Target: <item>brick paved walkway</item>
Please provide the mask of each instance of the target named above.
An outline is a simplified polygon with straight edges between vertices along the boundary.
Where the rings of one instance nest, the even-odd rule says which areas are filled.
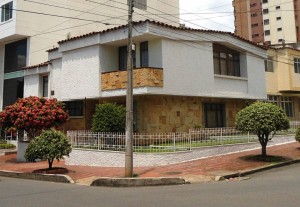
[[[226,172],[234,172],[254,168],[270,164],[256,161],[247,161],[240,158],[249,155],[260,154],[260,150],[253,150],[251,151],[241,152],[227,155],[217,156],[182,163],[156,167],[138,167],[133,170],[141,177],[183,177],[188,179],[197,177],[202,178],[205,176],[209,176],[219,174]],[[66,166],[64,161],[54,163],[53,167],[67,167],[71,171],[67,174],[76,181],[87,179],[94,177],[124,177],[124,168],[102,167],[71,166]],[[27,163],[21,163],[16,161],[16,154],[11,154],[13,155],[0,156],[0,170],[5,170],[23,172],[31,172],[37,169],[47,168],[47,162]],[[296,142],[292,143],[269,147],[267,151],[268,155],[275,155],[288,157],[290,159],[300,159],[300,144]]]

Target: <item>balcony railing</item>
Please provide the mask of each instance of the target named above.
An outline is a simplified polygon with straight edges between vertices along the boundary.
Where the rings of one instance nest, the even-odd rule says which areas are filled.
[[[134,88],[143,87],[163,87],[163,69],[159,68],[137,68],[133,70],[133,86]],[[101,74],[101,90],[106,90],[125,89],[127,86],[127,71],[116,71],[112,72],[106,72]]]

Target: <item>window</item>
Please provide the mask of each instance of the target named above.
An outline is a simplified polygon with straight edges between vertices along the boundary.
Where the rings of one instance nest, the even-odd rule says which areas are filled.
[[[264,21],[264,25],[269,25],[269,19],[265,19]]]
[[[44,97],[48,97],[48,76],[43,76],[42,79],[42,96]]]
[[[214,44],[213,47],[214,70],[215,75],[216,74],[232,76],[240,76],[240,56],[239,52],[226,47],[218,44]]]
[[[119,62],[119,70],[123,71],[127,70],[127,46],[122,46],[120,47],[119,48],[119,52],[118,56]],[[132,56],[133,66],[135,69],[136,64],[135,53],[135,51],[132,51]]]
[[[251,17],[256,17],[257,15],[257,13],[253,13],[252,12]]]
[[[141,43],[140,44],[140,67],[149,67],[149,59],[148,46],[148,42],[143,42]]]
[[[259,37],[259,34],[253,34],[252,37],[253,38]]]
[[[140,9],[143,10],[147,10],[147,0],[135,0],[135,7]]]
[[[224,127],[226,126],[225,119],[226,121],[225,108],[225,104],[211,103],[205,103],[204,105],[205,123],[205,127],[210,128],[220,127]]]
[[[65,104],[65,109],[69,115],[69,116],[73,117],[71,116],[83,116],[83,108],[84,104],[83,101],[67,101],[69,102],[64,102]]]
[[[6,106],[13,104],[19,98],[23,98],[24,84],[24,78],[22,77],[23,78],[18,78],[8,79],[4,80],[3,95],[3,108]]]
[[[13,2],[10,2],[2,6],[1,13],[1,22],[4,22],[10,20],[8,19],[12,19],[13,6]]]
[[[294,69],[295,73],[299,73],[300,75],[300,58],[294,58]]]
[[[268,14],[269,12],[269,10],[267,9],[263,9],[263,14]]]
[[[269,36],[270,34],[270,30],[265,30],[264,34],[266,35],[264,36]]]
[[[276,10],[280,10],[280,6],[276,6]]]
[[[288,117],[294,117],[294,113],[293,110],[294,108],[293,103],[293,99],[292,97],[282,96],[277,96],[272,95],[268,96],[268,102],[272,103],[282,108],[285,112]]]
[[[282,19],[280,18],[282,17],[277,17],[276,19],[277,21]]]
[[[278,39],[278,42],[281,43],[283,42],[283,39]]]
[[[26,40],[21,40],[16,42],[10,43],[5,45],[5,50],[4,69],[5,73],[14,72],[21,69],[21,68],[26,66],[27,50],[27,40],[25,39]]]
[[[263,0],[263,3],[268,3],[268,0]]]
[[[273,62],[273,58],[270,56],[269,55],[266,61],[265,59],[265,71],[268,72],[274,72]]]
[[[282,28],[277,28],[277,31],[282,31]]]
[[[252,24],[251,27],[253,28],[258,26],[258,23],[254,24]]]

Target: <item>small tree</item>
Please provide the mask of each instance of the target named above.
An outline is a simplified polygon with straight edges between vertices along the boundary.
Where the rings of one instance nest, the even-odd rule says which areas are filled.
[[[124,106],[118,105],[115,103],[103,103],[105,104],[100,104],[96,106],[95,114],[93,115],[92,124],[92,130],[96,132],[124,132],[125,130],[126,118],[126,110]]]
[[[300,142],[300,127],[299,127],[296,132],[296,133],[295,137],[296,141]]]
[[[35,162],[36,159],[47,160],[48,160],[49,169],[52,169],[52,166],[54,159],[58,160],[63,159],[63,156],[69,156],[69,155],[71,151],[71,146],[68,141],[68,140],[64,134],[60,132],[53,129],[49,130],[48,130],[41,132],[40,136],[36,137],[30,142],[28,147],[26,150],[25,155],[25,159],[30,162]]]
[[[31,96],[31,97],[19,99],[12,105],[6,107],[0,114],[0,128],[6,130],[14,126],[18,130],[25,130],[28,134],[29,138],[32,138],[36,133],[40,132],[44,129],[48,129],[59,126],[66,122],[68,118],[68,114],[64,111],[63,104],[55,99],[48,99]]]
[[[270,135],[275,133],[280,130],[287,130],[289,127],[289,121],[287,116],[282,109],[275,105],[270,103],[262,102],[256,102],[251,105],[245,108],[238,113],[235,120],[236,128],[239,130],[256,134],[262,147],[262,156],[264,160],[267,154],[266,153],[266,148],[268,141],[272,139]]]

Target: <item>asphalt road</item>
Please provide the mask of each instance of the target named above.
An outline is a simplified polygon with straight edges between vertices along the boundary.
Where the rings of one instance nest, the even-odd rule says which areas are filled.
[[[68,184],[62,184],[0,177],[0,207],[65,207],[83,207],[96,206],[103,207],[107,206],[111,207],[120,206],[137,207],[160,206],[181,206],[188,207],[192,206],[203,207],[217,206],[240,207],[272,207],[300,207],[300,179],[299,175],[300,169],[300,164],[296,164],[291,166],[271,170],[251,176],[251,179],[242,181],[228,181],[177,186],[148,187],[126,188],[90,187]]]

